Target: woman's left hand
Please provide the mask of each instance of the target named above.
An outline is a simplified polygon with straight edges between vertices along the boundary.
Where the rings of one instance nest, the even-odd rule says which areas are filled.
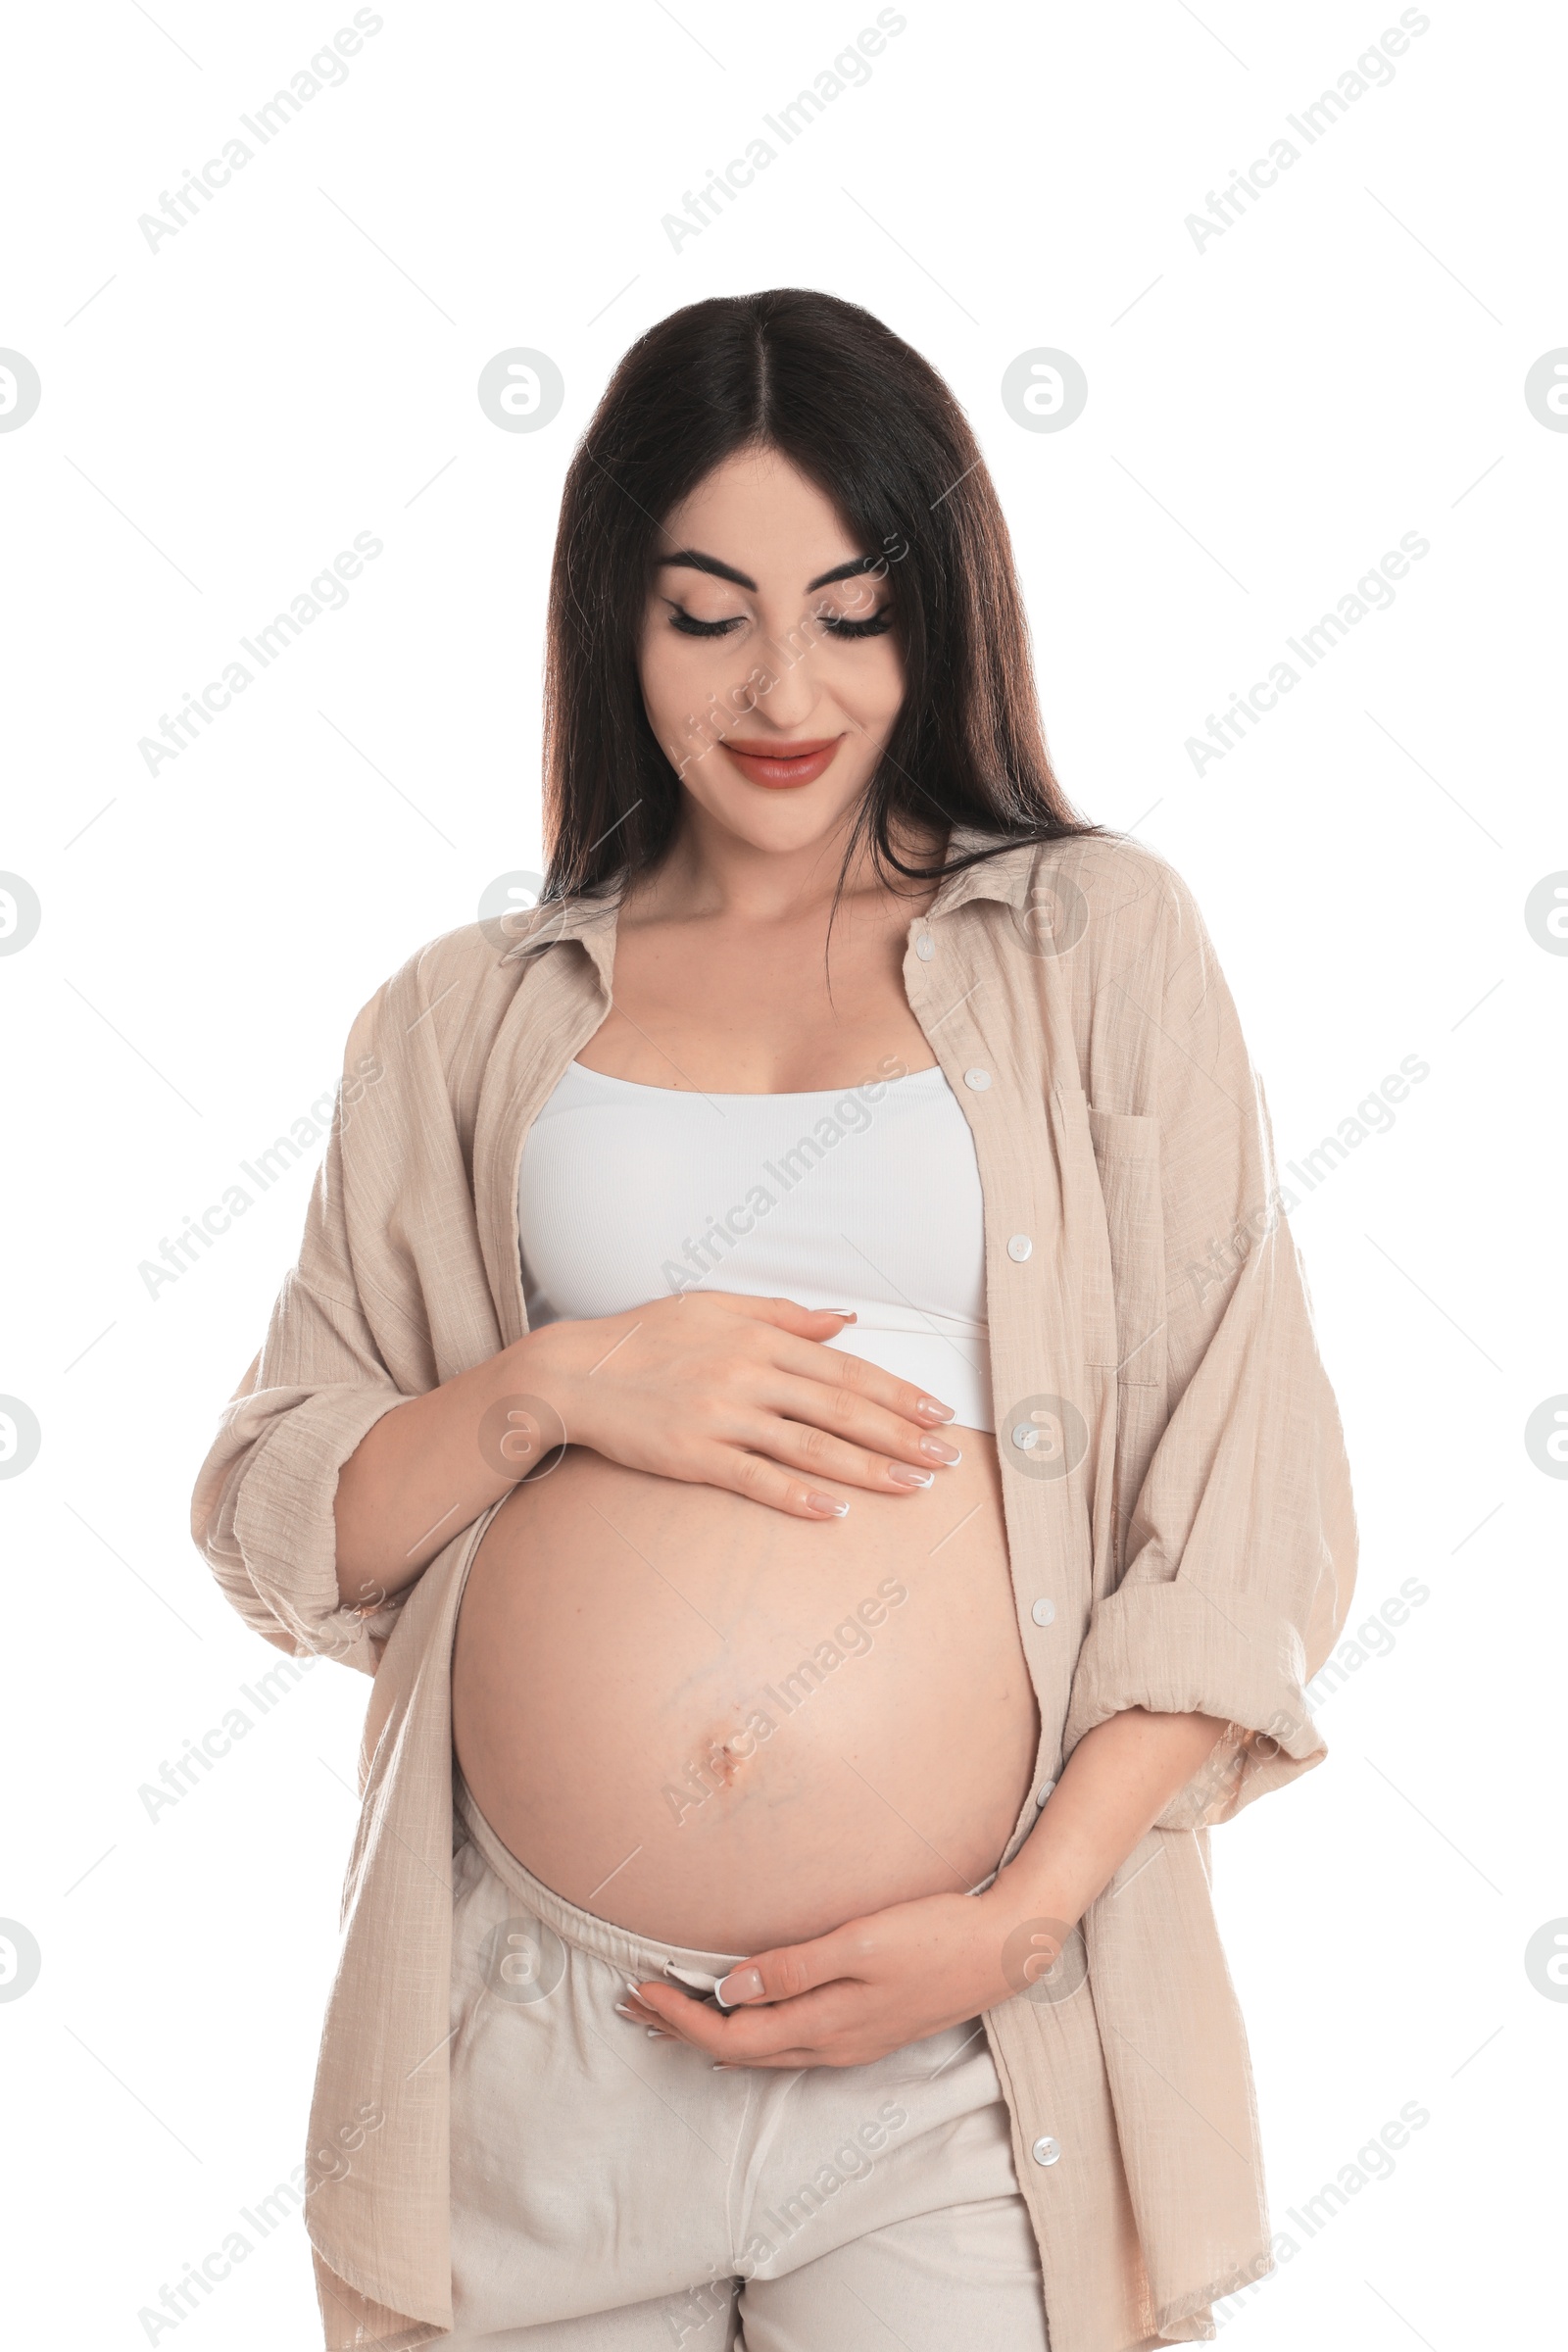
[[[817,2066],[847,2067],[869,2063],[995,2006],[1022,1988],[1004,1975],[1004,1949],[1012,1921],[1000,1916],[986,1896],[941,1894],[905,1902],[849,1923],[813,1940],[762,1952],[738,1965],[721,1984],[727,2010],[691,1999],[662,1981],[650,1981],[626,1997],[625,2014],[706,2050],[722,2065],[792,2070]]]

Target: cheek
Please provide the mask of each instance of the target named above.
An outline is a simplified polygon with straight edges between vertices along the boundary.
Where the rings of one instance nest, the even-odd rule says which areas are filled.
[[[691,717],[709,712],[715,698],[722,707],[730,706],[750,675],[751,659],[727,640],[685,637],[660,622],[646,629],[639,655],[639,674],[644,702],[656,733],[662,742],[685,737]]]
[[[835,664],[833,686],[845,710],[868,731],[889,732],[903,705],[906,687],[905,663],[895,636],[863,642],[858,647],[842,649]]]

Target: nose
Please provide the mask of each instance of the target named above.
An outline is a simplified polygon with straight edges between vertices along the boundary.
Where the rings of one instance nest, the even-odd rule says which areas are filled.
[[[757,665],[766,671],[765,678],[758,679],[750,690],[750,710],[781,733],[802,732],[821,699],[810,643],[798,635],[792,640],[769,639]]]

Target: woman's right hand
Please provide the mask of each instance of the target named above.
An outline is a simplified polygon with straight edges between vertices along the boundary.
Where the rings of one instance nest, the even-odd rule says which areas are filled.
[[[808,1309],[788,1299],[704,1291],[659,1299],[615,1316],[552,1324],[528,1335],[509,1350],[523,1387],[559,1414],[566,1442],[584,1446],[626,1467],[735,1492],[791,1516],[841,1517],[850,1505],[815,1485],[818,1478],[885,1494],[908,1494],[930,1485],[936,1470],[960,1458],[939,1428],[954,1417],[950,1407],[863,1358],[824,1346],[854,1319],[836,1310]]]

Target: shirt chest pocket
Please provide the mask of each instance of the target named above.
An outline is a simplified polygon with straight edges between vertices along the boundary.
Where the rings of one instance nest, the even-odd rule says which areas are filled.
[[[1113,1368],[1124,1386],[1162,1388],[1166,1377],[1164,1253],[1157,1120],[1148,1115],[1101,1111],[1090,1104],[1088,1114],[1090,1138],[1105,1210],[1112,1292],[1109,1313],[1090,1316],[1090,1363]]]

